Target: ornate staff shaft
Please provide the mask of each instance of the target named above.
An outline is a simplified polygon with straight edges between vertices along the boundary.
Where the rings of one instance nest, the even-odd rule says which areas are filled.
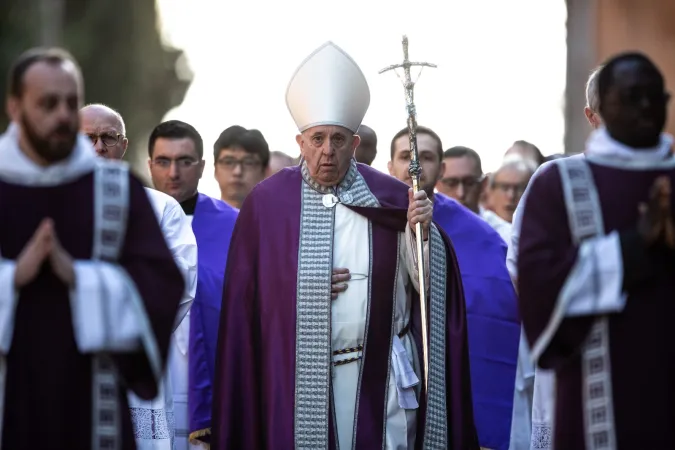
[[[404,68],[404,87],[408,116],[407,120],[411,158],[409,173],[411,175],[414,193],[418,192],[420,188],[421,167],[419,161],[416,136],[416,112],[414,102],[414,83],[411,78],[410,67],[415,66],[437,67],[433,64],[422,62],[410,62],[408,56],[408,38],[404,35],[402,41],[404,58],[403,63],[389,66],[381,70],[379,74],[398,68]],[[424,376],[424,390],[426,394],[428,387],[428,379],[429,359],[426,289],[424,270],[425,261],[423,247],[423,233],[421,223],[416,223],[416,239],[420,305],[422,333]]]

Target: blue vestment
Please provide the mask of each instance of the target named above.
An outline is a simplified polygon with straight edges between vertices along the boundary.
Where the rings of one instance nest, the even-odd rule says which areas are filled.
[[[196,238],[198,251],[198,271],[196,296],[190,311],[190,329],[188,353],[188,406],[190,438],[208,442],[211,425],[212,403],[212,391],[215,369],[215,357],[226,263],[232,233],[238,214],[238,210],[221,201],[200,193],[196,204],[192,226]]]
[[[455,249],[461,274],[466,304],[472,389],[475,421],[481,446],[497,450],[508,450],[510,437],[519,342],[521,329],[516,294],[506,266],[507,245],[495,230],[477,215],[454,200],[440,194],[435,194],[433,219],[448,235]]]

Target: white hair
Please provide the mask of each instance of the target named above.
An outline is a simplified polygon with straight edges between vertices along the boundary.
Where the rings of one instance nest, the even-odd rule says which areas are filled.
[[[94,104],[89,104],[85,106],[80,110],[81,112],[86,109],[91,108],[101,110],[116,116],[119,123],[120,129],[120,133],[126,137],[126,128],[125,123],[120,113],[114,109],[104,104],[98,103],[92,103]]]
[[[599,66],[591,72],[587,81],[585,93],[586,97],[586,107],[587,107],[594,112],[598,113],[599,104],[597,80],[599,74],[603,67],[604,66]]]
[[[521,157],[520,155],[512,154],[514,155],[509,155],[504,158],[500,167],[489,175],[489,186],[493,187],[496,176],[505,170],[515,170],[527,174],[531,177],[537,169],[536,163],[530,159]]]

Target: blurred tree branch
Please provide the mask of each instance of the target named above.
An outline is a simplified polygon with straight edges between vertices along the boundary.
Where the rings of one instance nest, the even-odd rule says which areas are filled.
[[[70,0],[2,0],[3,12],[0,16],[0,81],[3,87],[7,85],[7,73],[13,60],[26,49],[39,45],[59,45],[69,50],[81,65],[85,81],[85,103],[105,103],[120,112],[125,119],[130,146],[126,159],[134,165],[136,172],[147,180],[147,168],[144,162],[147,158],[147,139],[153,127],[161,121],[165,113],[182,102],[191,80],[178,79],[176,64],[183,55],[182,51],[163,46],[159,32],[155,0],[98,0],[92,1]],[[0,113],[0,129],[4,130],[8,122],[4,106],[5,89],[2,90],[3,107]]]

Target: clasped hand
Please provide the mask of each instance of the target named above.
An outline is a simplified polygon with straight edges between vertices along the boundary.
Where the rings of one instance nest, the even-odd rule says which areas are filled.
[[[656,179],[651,189],[648,203],[643,203],[639,205],[640,218],[638,224],[638,231],[648,245],[653,245],[659,243],[664,244],[671,249],[675,249],[675,228],[671,211],[671,183],[668,177],[663,176]]]
[[[16,288],[21,288],[33,281],[39,272],[42,265],[47,259],[51,262],[52,269],[59,279],[64,282],[67,286],[72,287],[75,281],[75,277],[72,258],[65,250],[62,246],[55,231],[53,221],[47,218],[42,221],[33,235],[22,251],[17,259],[15,271],[14,282]]]
[[[425,242],[428,238],[428,231],[432,220],[433,212],[433,203],[428,197],[425,191],[421,190],[413,194],[413,190],[411,187],[408,192],[409,206],[407,215],[408,223],[414,235],[416,232],[416,224],[421,223],[423,234],[423,239]]]

